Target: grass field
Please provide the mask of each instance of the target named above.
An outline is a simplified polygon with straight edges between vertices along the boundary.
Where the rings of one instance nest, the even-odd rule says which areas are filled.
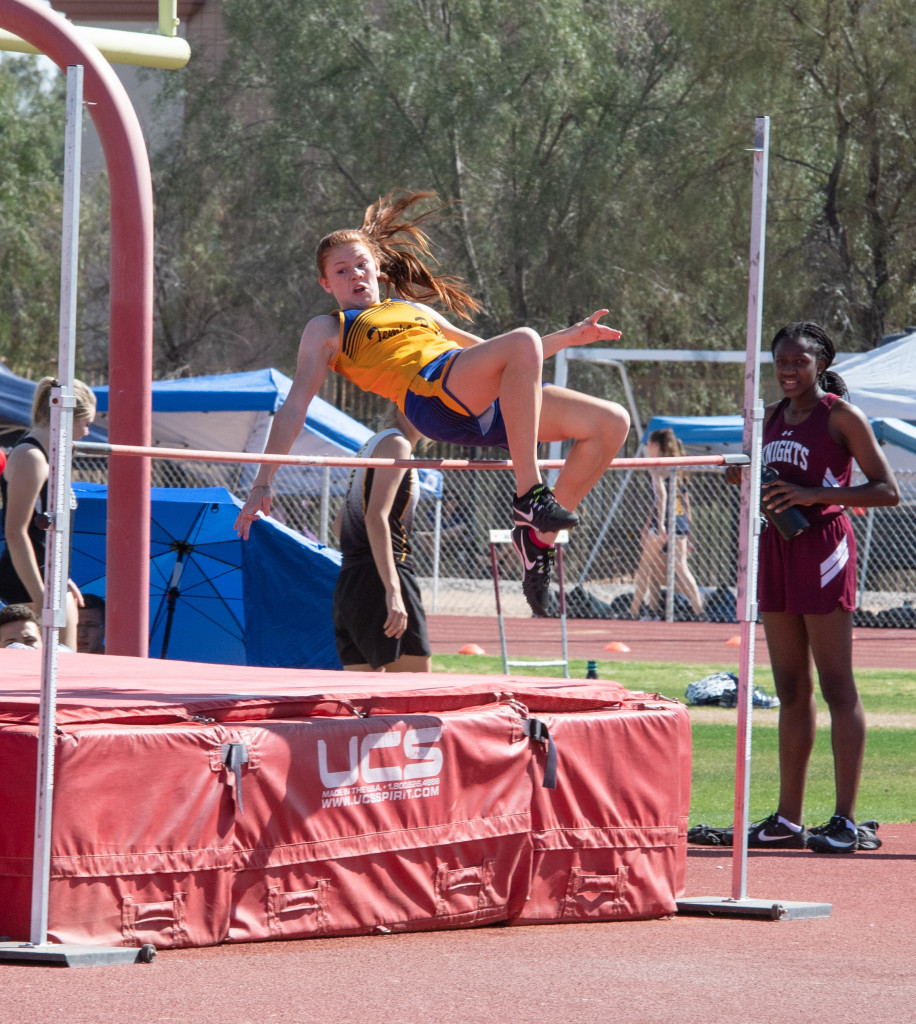
[[[860,670],[855,674],[867,716],[881,725],[870,725],[857,813],[860,819],[874,818],[881,822],[907,822],[916,820],[916,671]],[[692,708],[693,769],[690,824],[730,825],[733,817],[737,711],[706,707]],[[683,701],[687,684],[722,669],[722,665],[688,665],[664,662],[598,662],[598,677],[617,681],[632,691],[657,692]],[[752,721],[749,817],[753,820],[764,817],[775,809],[778,788],[776,710],[755,710]],[[806,824],[813,825],[827,821],[833,812],[834,788],[829,728],[819,726],[809,771],[805,813]],[[488,656],[438,655],[433,657],[433,672],[502,675],[502,659]],[[774,694],[772,675],[768,668],[756,667],[753,683]],[[569,664],[571,678],[585,677],[586,661],[576,659]],[[527,675],[556,676],[556,669],[524,669]],[[819,712],[827,709],[819,697]],[[737,665],[728,668],[737,673]]]

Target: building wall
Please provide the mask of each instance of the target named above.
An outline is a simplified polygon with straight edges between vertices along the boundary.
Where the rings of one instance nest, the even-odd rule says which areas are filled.
[[[179,0],[177,11],[179,20],[178,35],[186,39],[191,49],[191,58],[188,67],[175,71],[166,71],[116,64],[112,66],[134,106],[150,154],[158,153],[169,143],[182,116],[180,102],[165,106],[158,100],[163,76],[184,75],[193,70],[199,72],[221,57],[225,49],[225,37],[220,0]],[[52,7],[75,24],[145,33],[158,32],[158,0],[53,0]],[[91,121],[87,118],[83,146],[83,173],[89,180],[105,167],[100,142]]]

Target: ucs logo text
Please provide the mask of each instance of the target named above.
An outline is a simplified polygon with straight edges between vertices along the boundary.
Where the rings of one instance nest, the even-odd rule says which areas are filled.
[[[365,734],[362,738],[351,736],[348,745],[347,768],[340,770],[330,770],[328,743],[318,739],[318,759],[320,776],[323,786],[328,789],[353,786],[360,781],[369,784],[405,780],[425,779],[437,776],[442,768],[443,758],[441,750],[433,745],[442,737],[441,725],[416,729],[408,728],[403,733],[395,729]],[[401,764],[372,765],[373,750],[401,747]],[[340,764],[336,750],[333,759],[335,769]]]

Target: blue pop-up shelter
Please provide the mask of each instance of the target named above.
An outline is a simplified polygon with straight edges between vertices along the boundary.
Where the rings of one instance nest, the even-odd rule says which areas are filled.
[[[340,565],[340,553],[306,538],[270,518],[254,522],[247,542],[239,539],[233,527],[242,502],[222,487],[204,488],[151,488],[150,600],[149,657],[228,664],[339,669],[330,607]],[[79,482],[73,485],[78,504],[74,519],[70,576],[84,592],[106,596],[107,485]]]

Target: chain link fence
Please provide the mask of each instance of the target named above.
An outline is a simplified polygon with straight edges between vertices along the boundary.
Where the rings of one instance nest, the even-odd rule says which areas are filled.
[[[568,615],[577,618],[658,618],[682,622],[699,617],[681,576],[676,575],[677,548],[651,560],[654,576],[639,602],[633,594],[643,549],[642,536],[652,501],[651,479],[646,469],[607,472],[579,508],[581,522],[563,553]],[[419,503],[412,539],[425,606],[431,613],[495,616],[496,610],[489,541],[490,529],[509,529],[513,476],[505,470],[445,471],[441,501],[425,495]],[[916,473],[897,473],[902,499],[898,507],[849,511],[858,546],[858,605],[855,615],[856,626],[916,628]],[[712,621],[735,622],[740,488],[726,484],[723,470],[700,467],[680,470],[690,498],[691,536],[685,559],[702,597],[702,617]],[[330,528],[342,500],[342,470],[282,467],[275,478],[274,515],[288,526],[333,547],[336,543]],[[221,486],[244,497],[253,469],[238,464],[153,460],[152,486],[177,487]],[[509,544],[496,546],[503,615],[525,617],[531,614],[521,592],[519,559]],[[106,482],[107,460],[81,456],[74,459],[74,479]],[[502,453],[485,451],[482,457],[503,458]]]

